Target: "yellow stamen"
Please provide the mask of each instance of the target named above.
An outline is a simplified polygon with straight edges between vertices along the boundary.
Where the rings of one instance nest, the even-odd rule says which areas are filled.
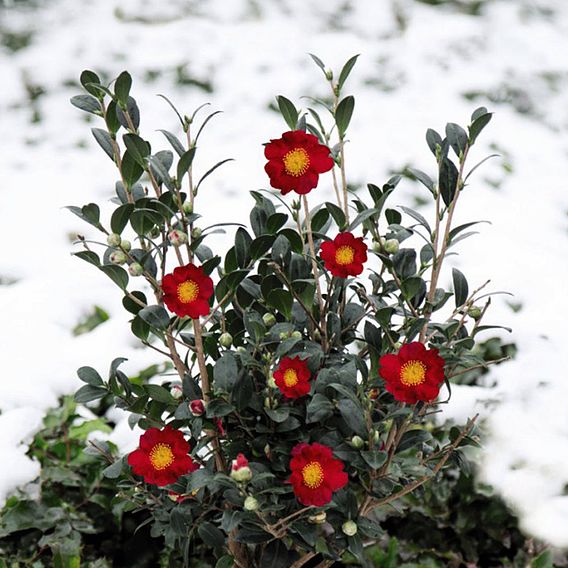
[[[355,252],[353,248],[349,246],[344,245],[339,247],[336,252],[335,256],[335,260],[338,265],[347,265],[352,263],[354,259]]]
[[[288,387],[292,387],[296,385],[299,381],[297,373],[297,371],[293,369],[286,369],[284,373],[284,384]]]
[[[312,489],[318,488],[323,482],[324,478],[324,473],[321,465],[319,462],[313,461],[304,466],[302,470],[302,475],[304,484],[309,488]]]
[[[199,292],[199,285],[195,281],[189,280],[178,285],[177,292],[178,299],[183,303],[190,303],[196,300],[198,296]]]
[[[416,386],[423,383],[425,381],[426,367],[421,361],[413,360],[403,364],[401,368],[400,379],[403,384],[407,386]]]
[[[286,173],[292,176],[297,177],[304,175],[308,169],[310,162],[309,156],[305,149],[301,148],[296,148],[286,153],[283,159]]]
[[[166,468],[172,464],[174,460],[174,456],[170,446],[166,444],[160,443],[154,446],[151,451],[149,458],[152,465],[156,470],[162,470]]]

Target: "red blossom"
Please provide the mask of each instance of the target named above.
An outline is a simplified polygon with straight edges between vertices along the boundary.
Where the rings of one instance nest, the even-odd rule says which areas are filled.
[[[284,132],[281,139],[272,139],[265,147],[265,156],[268,160],[265,170],[270,179],[271,186],[281,191],[283,195],[293,191],[299,194],[307,194],[318,185],[319,174],[332,170],[334,163],[327,146],[320,144],[317,137],[301,130]]]
[[[205,412],[205,408],[204,401],[201,399],[197,399],[190,401],[189,405],[192,415],[197,416],[202,416]]]
[[[281,392],[285,397],[293,399],[301,397],[309,393],[310,389],[310,382],[311,374],[307,365],[307,361],[302,359],[298,356],[293,358],[285,357],[281,360],[278,368],[273,374],[275,382]]]
[[[402,346],[397,354],[387,354],[382,356],[379,361],[379,374],[385,381],[385,387],[398,401],[413,404],[419,401],[428,402],[433,401],[438,396],[441,385],[444,381],[444,368],[445,362],[443,358],[439,356],[437,348],[428,350],[421,342],[412,342]]]
[[[245,467],[249,467],[249,462],[247,458],[241,453],[239,453],[236,459],[232,461],[232,470],[235,471]]]
[[[333,457],[331,448],[317,443],[310,444],[300,443],[293,448],[290,466],[292,473],[288,481],[292,484],[294,493],[300,502],[306,506],[323,506],[331,501],[333,493],[346,485],[348,481],[348,475],[343,471],[344,463]]]
[[[209,299],[213,294],[214,289],[212,279],[205,274],[202,267],[198,267],[191,263],[184,266],[175,268],[173,272],[164,276],[162,282],[163,299],[169,310],[181,317],[188,316],[194,319],[207,315],[210,310]]]
[[[182,475],[195,471],[199,467],[188,454],[190,449],[189,443],[186,441],[182,432],[167,426],[163,429],[152,428],[140,435],[139,448],[129,454],[128,461],[134,474],[142,476],[146,483],[162,486],[176,482]]]
[[[325,268],[331,272],[333,276],[344,278],[361,274],[363,270],[363,263],[367,261],[367,247],[362,238],[356,238],[351,232],[339,233],[332,241],[326,241],[320,245],[320,256],[324,262]]]

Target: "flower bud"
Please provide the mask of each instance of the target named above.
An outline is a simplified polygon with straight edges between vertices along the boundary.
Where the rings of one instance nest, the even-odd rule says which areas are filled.
[[[373,241],[372,249],[374,252],[381,253],[383,250],[383,245],[378,241]],[[381,239],[381,241],[384,241],[384,239]]]
[[[270,375],[267,381],[267,386],[269,386],[271,388],[277,388],[277,385],[275,381],[273,373],[270,373]]]
[[[482,309],[477,306],[473,306],[469,308],[467,312],[470,317],[477,321],[481,318],[482,313]]]
[[[107,244],[112,247],[117,247],[119,246],[121,242],[121,238],[119,234],[115,233],[111,233],[107,238]]]
[[[123,250],[127,252],[131,250],[131,245],[130,241],[124,239],[124,240],[121,241],[120,246]]]
[[[385,251],[389,254],[396,254],[399,250],[399,244],[398,240],[394,239],[389,239],[385,241],[384,246]]]
[[[172,229],[168,234],[168,238],[172,245],[178,247],[188,242],[188,237],[186,233],[178,229]]]
[[[252,477],[252,472],[249,466],[248,459],[241,453],[239,453],[236,459],[232,461],[231,472],[230,474],[231,478],[238,482],[245,482],[249,481]]]
[[[271,448],[269,444],[268,443],[264,446],[263,450],[266,457],[266,458],[270,460],[271,458]]]
[[[262,318],[264,323],[267,327],[271,327],[276,323],[276,319],[274,315],[270,313],[265,313]]]
[[[333,72],[331,69],[327,68],[325,68],[324,72],[327,80],[330,81],[333,79]]]
[[[269,397],[266,397],[264,401],[264,407],[267,409],[274,409],[278,407],[278,401]]]
[[[354,448],[359,449],[363,448],[364,446],[364,441],[360,436],[356,435],[354,435],[351,440],[351,444]]]
[[[237,346],[237,352],[243,354],[247,353],[247,349],[243,346],[239,346],[238,348]]]
[[[358,528],[356,523],[350,520],[343,523],[342,527],[342,531],[345,535],[350,536],[354,536],[357,532]]]
[[[312,524],[322,524],[326,522],[326,520],[327,516],[325,511],[322,511],[318,513],[313,515],[308,516],[308,522]]]
[[[291,338],[296,339],[302,339],[302,333],[299,331],[293,331],[291,334]]]
[[[223,332],[219,338],[219,342],[221,346],[227,348],[231,346],[233,339],[232,335],[227,332]]]
[[[290,334],[286,332],[280,332],[279,334],[279,338],[282,340],[288,339],[290,336]]]
[[[244,509],[248,511],[254,511],[258,510],[259,506],[258,500],[255,497],[251,496],[247,496],[244,502]]]
[[[179,400],[183,395],[183,391],[181,386],[177,385],[173,385],[170,389],[170,394],[174,399]]]
[[[375,429],[371,431],[372,437],[374,443],[378,443],[380,440],[380,434],[378,430]]]
[[[144,269],[142,265],[136,262],[134,262],[129,265],[128,270],[129,274],[134,277],[136,277],[142,275],[144,271]]]
[[[112,264],[120,265],[124,264],[127,260],[127,257],[125,253],[121,251],[114,251],[109,255],[109,259]]]
[[[185,201],[182,206],[182,209],[185,214],[189,215],[193,213],[193,206],[189,201]]]
[[[191,414],[196,417],[201,416],[205,413],[205,405],[203,400],[201,399],[196,399],[189,402],[189,406]]]
[[[198,238],[202,235],[202,231],[199,227],[195,227],[191,232],[191,235],[193,239],[197,239]]]

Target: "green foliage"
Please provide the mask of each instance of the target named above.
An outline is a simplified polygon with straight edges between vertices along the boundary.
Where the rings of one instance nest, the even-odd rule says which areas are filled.
[[[180,121],[183,137],[161,130],[173,150],[154,151],[139,130],[140,118],[129,75],[124,71],[114,82],[114,92],[100,86],[88,71],[81,81],[90,98],[73,99],[84,112],[99,112],[107,129],[96,130],[95,140],[117,165],[116,207],[107,224],[95,203],[69,209],[103,234],[134,232],[138,249],[111,241],[100,257],[89,248],[76,254],[109,276],[122,291],[124,308],[132,315],[132,334],[172,359],[176,375],[162,377],[162,384],[131,380],[119,368],[122,359],[115,360],[106,379],[93,369],[82,367],[78,376],[86,383],[75,395],[78,402],[115,405],[130,413],[130,422],[145,429],[170,425],[186,433],[193,458],[202,466],[170,486],[184,501],[172,503],[161,489],[135,481],[123,458],[111,454],[102,474],[122,491],[119,503],[135,503],[146,513],[152,536],[163,538],[166,550],[178,550],[187,565],[197,553],[226,566],[236,554],[241,566],[289,565],[308,551],[321,558],[367,565],[363,543],[380,542],[379,565],[394,566],[407,542],[418,542],[400,531],[390,508],[392,501],[430,519],[426,500],[413,501],[412,489],[420,489],[451,464],[454,474],[443,485],[448,495],[459,469],[468,467],[459,449],[475,443],[472,420],[465,428],[433,428],[426,417],[430,404],[401,405],[387,390],[378,372],[382,355],[397,352],[401,344],[419,341],[437,350],[444,359],[449,400],[451,379],[485,371],[490,362],[476,335],[494,327],[480,324],[489,304],[480,286],[471,292],[465,274],[454,268],[452,291],[441,288],[441,273],[449,249],[471,233],[462,233],[471,223],[452,228],[453,212],[463,190],[468,152],[492,116],[485,108],[475,110],[467,127],[448,123],[444,138],[430,128],[425,136],[439,172],[435,182],[420,170],[409,169],[404,174],[426,186],[437,216],[429,220],[414,209],[386,207],[402,178],[396,175],[381,185],[367,184],[367,193],[349,193],[343,147],[355,107],[355,98],[342,92],[358,56],[345,63],[337,81],[317,56],[311,56],[330,86],[330,98],[312,100],[329,113],[324,119],[310,106],[304,114],[286,96],[277,97],[278,108],[289,128],[309,131],[328,147],[337,169],[337,203],[302,204],[266,191],[251,191],[250,230],[237,222],[233,243],[222,259],[205,245],[208,235],[225,227],[198,227],[198,188],[225,160],[215,165],[195,184],[192,167],[199,156],[196,140],[214,113],[199,121],[201,107],[187,117],[166,99]],[[325,526],[312,521],[313,510],[302,510],[288,480],[292,450],[301,441],[329,446],[343,463],[351,481],[318,511],[326,514]],[[173,256],[175,264],[200,263],[216,282],[208,316],[199,321],[177,316],[166,309],[160,283]],[[345,229],[370,241],[371,270],[358,277],[340,278],[332,275],[318,253],[321,244]],[[282,397],[271,376],[283,357],[300,357],[311,371],[311,393],[297,400]],[[253,477],[248,481],[234,480],[229,465],[240,452],[248,457]],[[153,295],[136,290],[136,276],[110,260],[117,258],[144,266],[143,279]],[[188,235],[188,243],[177,247],[168,236],[174,228]],[[205,399],[206,412],[191,412],[190,401]],[[257,511],[244,506],[247,496],[256,498]],[[460,542],[464,559],[471,556],[466,540]],[[413,235],[425,241],[415,248]],[[455,309],[445,304],[454,295]]]

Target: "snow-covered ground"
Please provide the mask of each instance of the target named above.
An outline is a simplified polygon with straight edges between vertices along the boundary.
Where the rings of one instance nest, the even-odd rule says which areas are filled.
[[[0,499],[35,477],[38,466],[25,456],[27,440],[39,428],[43,412],[77,387],[76,368],[90,364],[103,372],[115,356],[129,357],[127,371],[135,372],[156,360],[153,353],[139,348],[129,334],[117,291],[108,279],[71,255],[70,234],[94,234],[62,206],[104,201],[112,196],[115,176],[112,164],[92,139],[83,115],[67,102],[78,90],[70,84],[85,67],[114,76],[127,67],[135,79],[133,93],[142,109],[142,135],[165,148],[157,128],[176,129],[176,118],[156,93],[166,93],[185,113],[208,101],[213,110],[223,110],[203,135],[197,169],[203,172],[224,157],[236,158],[202,188],[201,209],[208,223],[245,219],[251,204],[247,191],[267,186],[261,144],[284,130],[280,117],[267,107],[277,93],[298,101],[301,94],[324,93],[325,85],[307,53],[316,53],[334,70],[355,53],[362,54],[347,86],[357,101],[347,153],[349,179],[354,183],[383,183],[391,173],[411,164],[432,174],[433,164],[422,135],[429,126],[442,132],[446,120],[466,124],[474,107],[487,105],[496,115],[472,155],[471,164],[496,150],[502,156],[478,171],[464,196],[458,221],[488,219],[479,236],[464,242],[455,263],[466,273],[472,287],[492,278],[492,290],[510,290],[523,308],[516,313],[501,299],[495,302],[488,322],[511,326],[519,352],[515,361],[495,368],[490,377],[498,386],[489,388],[456,387],[445,413],[461,420],[478,409],[487,419],[489,438],[484,449],[481,475],[517,509],[526,530],[556,546],[568,546],[568,428],[568,356],[565,347],[568,204],[568,4],[563,0],[491,0],[475,15],[448,7],[433,7],[414,0],[293,0],[123,1],[47,0],[34,10],[0,7],[0,27],[4,30],[33,32],[30,45],[13,53],[4,46],[0,52],[0,243],[0,356],[0,452],[6,465],[0,473]],[[112,316],[91,333],[75,337],[71,330],[97,304]],[[406,181],[392,203],[411,203],[417,187]],[[503,403],[489,411],[482,401],[500,398]],[[116,438],[128,448],[124,422]],[[204,85],[182,84],[187,76]],[[327,177],[320,190],[331,194]]]

